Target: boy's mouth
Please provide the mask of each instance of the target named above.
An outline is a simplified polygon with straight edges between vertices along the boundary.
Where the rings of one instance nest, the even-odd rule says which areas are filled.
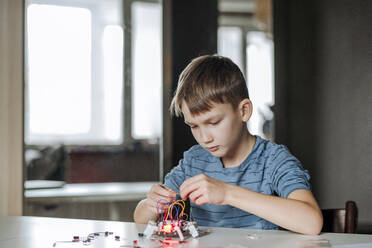
[[[219,146],[214,146],[212,147],[207,147],[207,150],[211,152],[214,152],[218,150]]]

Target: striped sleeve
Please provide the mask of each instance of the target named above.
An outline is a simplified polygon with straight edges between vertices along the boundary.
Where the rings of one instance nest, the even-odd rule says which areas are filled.
[[[191,152],[187,150],[184,154],[184,158],[180,160],[178,165],[175,167],[165,176],[164,185],[165,186],[172,189],[178,193],[179,195],[179,189],[182,184],[186,179],[186,168],[190,166],[191,156]]]
[[[276,151],[272,154],[273,158],[271,166],[272,170],[271,177],[272,186],[277,195],[281,197],[287,198],[290,193],[294,191],[299,189],[303,189],[311,191],[310,182],[309,183],[310,177],[308,171],[303,168],[299,160],[290,153],[286,147],[281,145]]]

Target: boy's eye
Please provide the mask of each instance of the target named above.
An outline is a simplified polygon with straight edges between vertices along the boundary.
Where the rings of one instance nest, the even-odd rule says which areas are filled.
[[[214,122],[209,123],[212,125],[216,125],[221,121],[216,121]]]

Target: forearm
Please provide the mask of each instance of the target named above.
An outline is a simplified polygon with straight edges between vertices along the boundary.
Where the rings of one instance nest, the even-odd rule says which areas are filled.
[[[145,200],[140,201],[137,206],[134,212],[134,219],[135,223],[142,224],[146,224],[151,220],[155,221],[157,217],[156,214],[147,207],[146,202],[147,199],[143,199]]]
[[[305,234],[319,234],[322,226],[322,217],[319,209],[316,204],[312,205],[307,202],[295,199],[282,198],[280,197],[262,194],[240,187],[228,184],[226,184],[226,197],[225,204],[226,204],[236,207],[260,217],[286,229]]]

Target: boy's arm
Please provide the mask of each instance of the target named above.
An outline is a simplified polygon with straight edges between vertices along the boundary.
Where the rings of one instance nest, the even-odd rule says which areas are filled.
[[[174,168],[167,174],[165,178],[164,185],[156,184],[153,185],[147,195],[147,198],[139,202],[134,212],[134,222],[141,224],[147,224],[151,220],[156,221],[157,215],[165,211],[168,207],[168,203],[172,202],[176,199],[177,195],[176,189],[179,189],[180,185],[184,180],[185,174],[183,169],[186,159],[181,159],[178,165]]]
[[[226,204],[228,204],[254,214],[271,222],[286,229],[304,234],[317,235],[320,233],[323,223],[322,215],[317,203],[311,192],[303,189],[296,190],[289,194],[288,198],[284,198],[276,196],[262,194],[233,185],[226,185]]]
[[[260,217],[286,229],[296,232],[315,235],[320,233],[322,226],[322,217],[321,212],[311,192],[302,189],[296,190],[289,194],[288,198],[284,198],[276,196],[268,195],[263,194],[240,187],[222,182],[201,174],[188,179],[181,186],[180,190],[182,199],[190,198],[190,200],[200,205],[208,203],[219,205],[230,205]]]
[[[139,202],[134,212],[134,222],[141,224],[147,224],[151,220],[156,220],[157,215],[165,211],[168,207],[168,203],[176,200],[177,194],[176,190],[178,190],[180,186],[185,180],[185,176],[184,167],[188,165],[190,158],[189,154],[192,152],[184,152],[184,158],[180,160],[179,164],[169,172],[166,176],[164,181],[164,185],[154,184],[148,193],[147,198]]]
[[[147,195],[147,198],[139,202],[134,212],[134,221],[139,224],[147,224],[151,220],[155,221],[158,214],[163,212],[168,207],[167,203],[175,200],[176,196],[176,192],[159,184],[154,184],[151,188]]]
[[[150,210],[146,204],[147,202],[147,198],[142,200],[137,204],[137,206],[134,212],[134,219],[135,223],[142,224],[146,224],[151,220],[155,221],[156,219],[156,213]]]

